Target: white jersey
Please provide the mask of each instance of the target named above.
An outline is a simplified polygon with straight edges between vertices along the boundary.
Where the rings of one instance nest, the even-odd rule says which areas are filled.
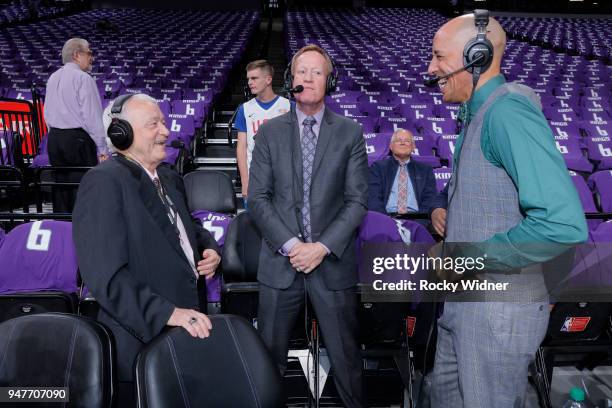
[[[268,120],[290,111],[290,104],[289,100],[281,96],[279,96],[274,104],[265,111],[257,102],[257,98],[253,98],[243,105],[247,128],[247,169],[250,168],[255,142],[254,138],[259,128],[259,126]]]

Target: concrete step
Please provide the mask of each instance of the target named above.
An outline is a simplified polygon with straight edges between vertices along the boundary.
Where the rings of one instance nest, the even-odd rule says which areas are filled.
[[[225,166],[234,165],[235,168],[237,162],[235,156],[234,158],[224,157],[198,157],[193,160],[198,165],[206,165]]]
[[[206,140],[207,145],[226,145],[226,147],[228,143],[228,139],[226,138],[210,138]],[[236,138],[232,138],[232,144],[238,143]]]

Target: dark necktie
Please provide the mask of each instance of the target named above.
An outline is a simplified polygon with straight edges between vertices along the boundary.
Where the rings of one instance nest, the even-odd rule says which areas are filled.
[[[310,205],[310,194],[312,179],[312,173],[317,140],[313,128],[316,120],[313,116],[309,116],[303,120],[303,129],[301,143],[303,163],[303,195],[302,218],[305,236],[304,241],[311,242],[311,228]]]

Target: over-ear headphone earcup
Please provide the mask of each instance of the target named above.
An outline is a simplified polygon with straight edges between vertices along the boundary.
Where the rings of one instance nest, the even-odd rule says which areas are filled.
[[[133,142],[133,130],[129,122],[118,118],[113,118],[111,123],[107,131],[107,134],[111,141],[114,146],[119,150],[125,150],[129,148]]]
[[[326,86],[326,95],[330,95],[336,90],[337,82],[337,73],[334,68],[334,71],[330,73],[327,77]]]
[[[288,90],[292,88],[293,79],[293,75],[291,73],[291,63],[290,61],[286,68],[284,74],[284,89]]]
[[[465,69],[472,74],[475,68],[480,68],[480,73],[484,72],[488,69],[492,62],[493,52],[493,47],[491,43],[488,39],[481,39],[476,38],[469,40],[464,49],[463,58],[464,66],[467,66],[477,59],[483,54],[484,58]]]

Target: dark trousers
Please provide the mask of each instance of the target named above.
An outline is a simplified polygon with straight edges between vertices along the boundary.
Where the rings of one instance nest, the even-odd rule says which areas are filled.
[[[291,286],[282,290],[269,287],[260,283],[258,318],[258,329],[263,340],[270,351],[282,375],[286,369],[289,337],[305,301],[304,290],[315,310],[316,315],[330,360],[336,387],[345,407],[366,407],[363,390],[362,377],[362,363],[357,340],[358,328],[357,320],[358,302],[356,288],[335,291],[327,289],[319,272],[315,271],[307,275],[298,273]]]
[[[72,129],[63,129],[51,128],[48,135],[48,154],[51,166],[94,166],[98,163],[97,154],[97,147],[87,132],[80,128]],[[77,188],[73,187],[53,187],[53,206],[54,212],[72,212],[76,197]],[[83,171],[56,171],[55,182],[80,182],[83,175]]]

